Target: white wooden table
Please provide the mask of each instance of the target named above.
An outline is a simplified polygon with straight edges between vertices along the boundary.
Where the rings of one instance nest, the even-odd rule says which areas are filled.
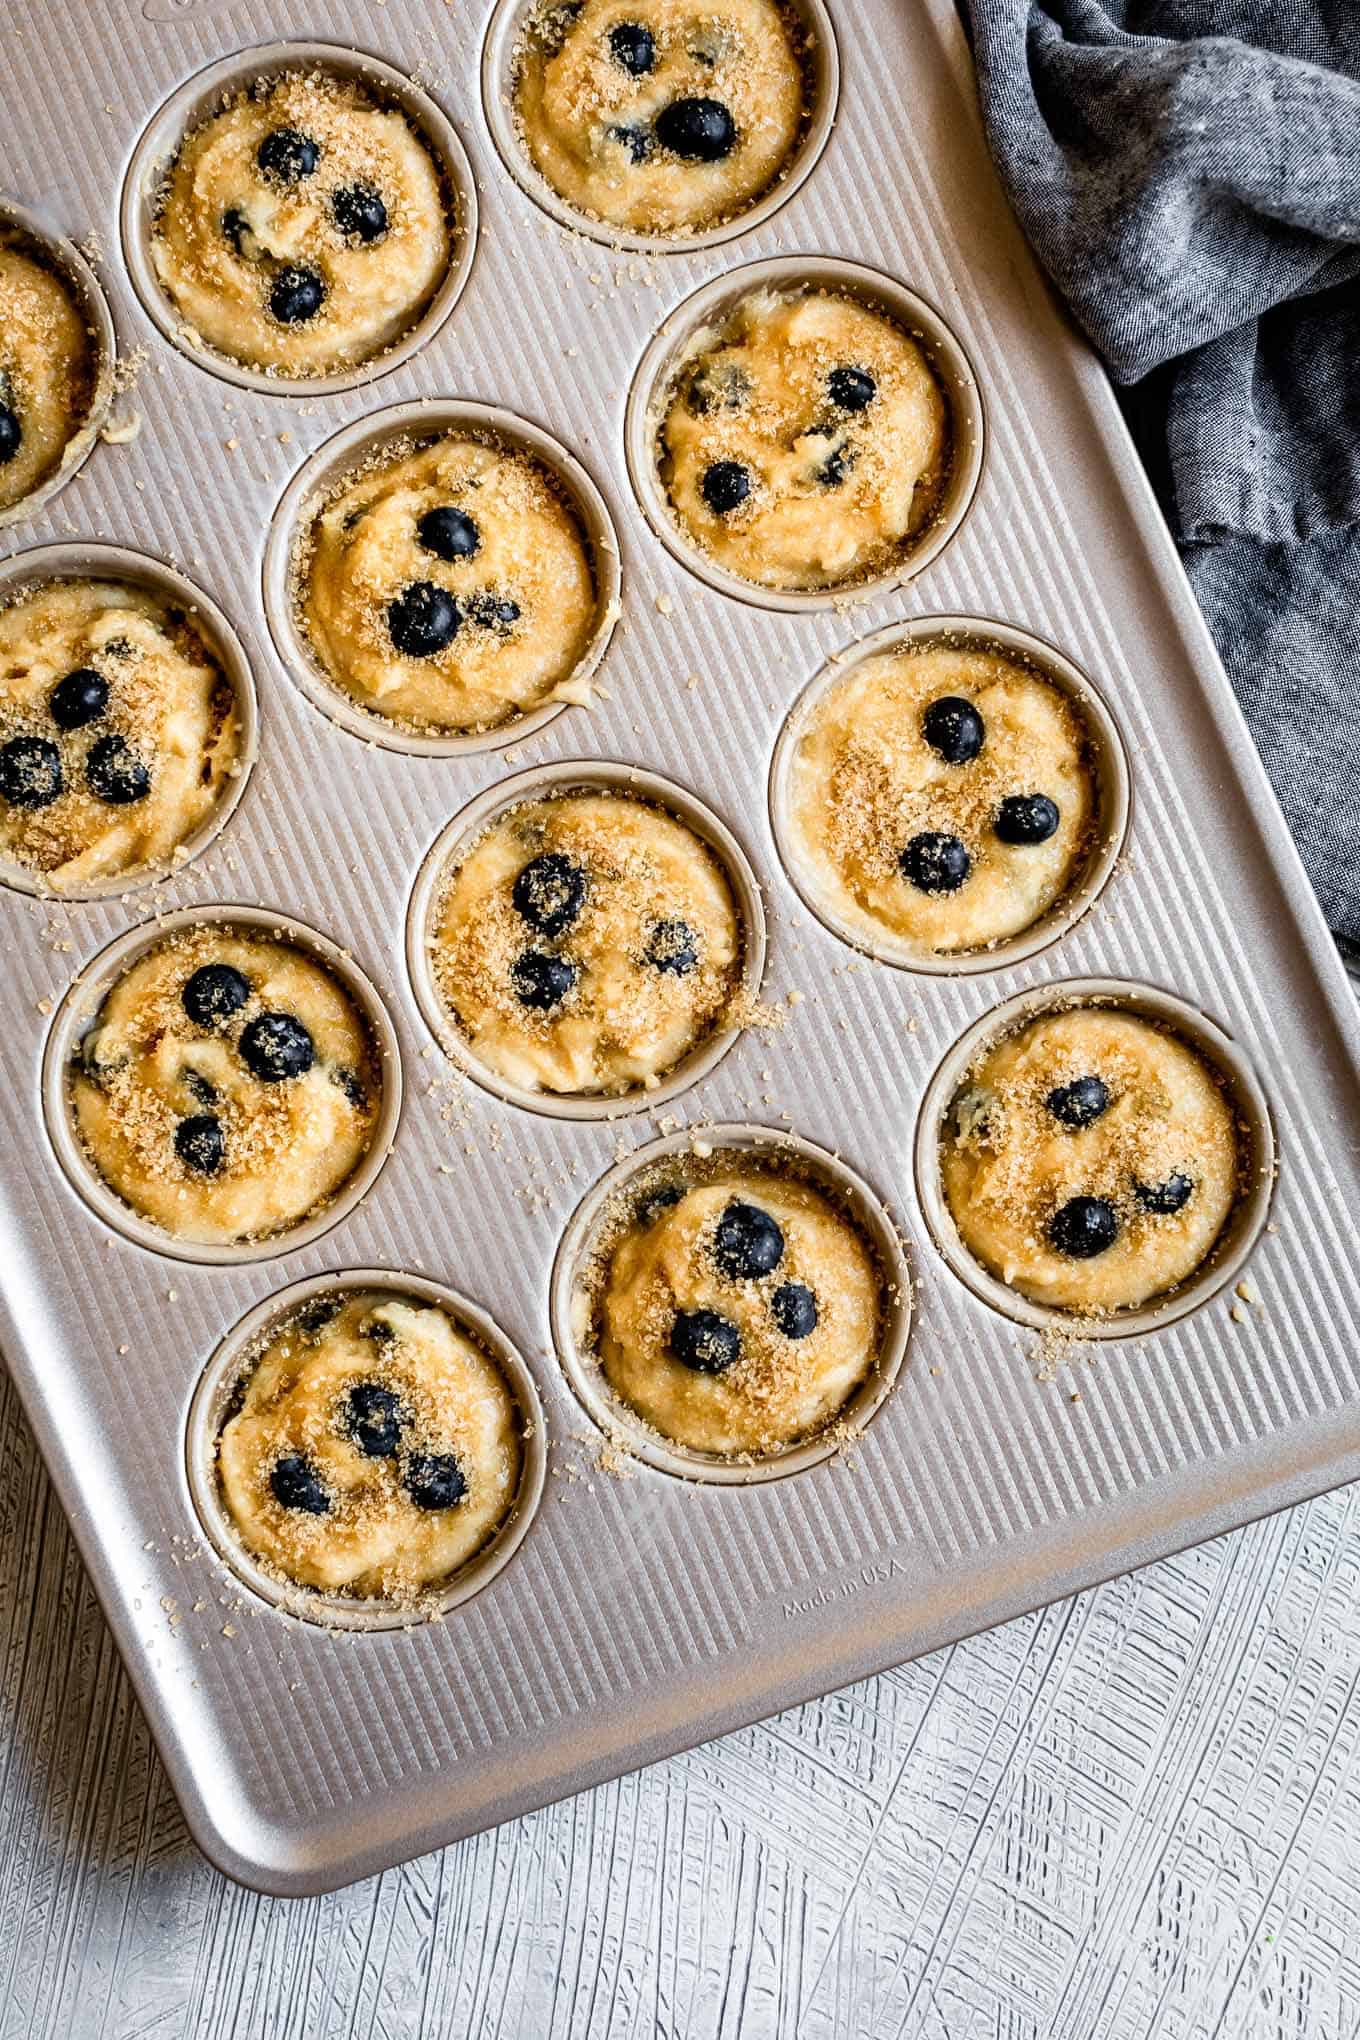
[[[0,1379],[0,2040],[356,2039],[371,2035],[496,2040],[703,2040],[805,2035],[811,2040],[1211,2040],[1358,2040],[1360,2024],[1360,1487],[1333,1496],[330,1898],[276,1902],[238,1890],[192,1848],[8,1382]]]

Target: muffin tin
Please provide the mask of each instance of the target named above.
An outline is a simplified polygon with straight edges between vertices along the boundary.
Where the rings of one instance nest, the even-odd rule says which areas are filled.
[[[80,308],[92,340],[93,384],[88,411],[68,444],[57,469],[22,501],[0,510],[0,529],[14,524],[43,508],[75,476],[89,455],[107,422],[115,385],[116,338],[106,296],[87,256],[30,207],[0,194],[0,236],[35,254],[68,285],[71,295]]]
[[[1354,1001],[1099,368],[1064,325],[1015,229],[984,152],[965,45],[949,0],[829,0],[842,69],[836,125],[817,163],[721,244],[615,252],[560,227],[505,169],[479,92],[493,10],[283,0],[266,10],[54,1],[20,11],[7,181],[48,231],[95,243],[143,427],[6,530],[12,586],[55,541],[115,545],[183,574],[221,613],[259,692],[259,750],[235,813],[173,877],[77,903],[4,889],[6,1064],[0,1339],[194,1834],[216,1863],[258,1888],[298,1894],[342,1883],[1360,1474],[1360,1119]],[[664,780],[719,827],[764,891],[766,1019],[641,1109],[567,1117],[489,1095],[445,1057],[405,954],[422,867],[440,834],[504,796],[511,773],[600,773]],[[817,675],[880,632],[935,620],[1038,640],[1100,696],[1129,772],[1118,862],[1036,947],[929,973],[862,956],[811,913],[780,858],[767,797],[780,731]],[[164,107],[193,105],[211,66],[257,63],[265,36],[333,39],[411,81],[463,141],[481,220],[458,304],[364,374],[285,391],[170,344],[117,211]],[[621,571],[622,619],[600,651],[594,702],[441,755],[414,755],[321,709],[279,616],[272,540],[337,446],[361,443],[396,403],[429,418],[472,403],[529,423],[591,478]],[[446,1291],[541,1403],[546,1477],[445,1619],[392,1628],[300,1619],[242,1571],[207,1498],[205,1444],[238,1343],[303,1285],[345,1280]],[[652,1446],[620,1465],[562,1301],[604,1179],[669,1142],[806,1142],[892,1234],[913,1277],[848,1452],[813,1446],[753,1478],[716,1479]],[[260,1256],[211,1257],[132,1235],[82,1181],[52,1077],[109,962],[188,912],[324,931],[336,967],[362,974],[389,1039],[391,1117],[358,1198]],[[952,1252],[930,1184],[931,1130],[968,1031],[1073,981],[1175,1012],[1240,1077],[1260,1167],[1218,1260],[1168,1308],[1074,1347],[980,1285]],[[974,432],[960,447],[955,518],[901,586],[783,604],[701,574],[670,538],[637,453],[652,377],[706,290],[719,297],[771,261],[785,278],[887,277],[946,338]],[[55,80],[45,52],[69,39],[91,58]]]

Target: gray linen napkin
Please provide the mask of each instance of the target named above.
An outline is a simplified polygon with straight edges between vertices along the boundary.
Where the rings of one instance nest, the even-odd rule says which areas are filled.
[[[969,0],[984,117],[996,162],[1028,239],[1117,380],[1190,576],[1328,918],[1343,947],[1360,947],[1360,0]]]

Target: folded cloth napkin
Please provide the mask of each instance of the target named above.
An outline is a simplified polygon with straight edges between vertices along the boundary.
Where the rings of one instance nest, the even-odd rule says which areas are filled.
[[[1118,381],[1190,577],[1329,920],[1342,946],[1360,954],[1360,0],[969,0],[984,119],[997,165],[1032,246]]]

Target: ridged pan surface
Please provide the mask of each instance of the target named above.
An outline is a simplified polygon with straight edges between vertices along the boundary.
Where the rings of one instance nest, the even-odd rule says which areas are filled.
[[[260,702],[259,756],[240,805],[212,846],[173,879],[131,895],[62,906],[3,890],[3,1346],[197,1840],[237,1878],[296,1894],[352,1879],[1360,1474],[1360,1118],[1353,1000],[1100,371],[1055,311],[987,163],[962,37],[948,0],[829,0],[840,57],[840,116],[807,181],[753,230],[696,252],[620,254],[562,230],[508,173],[487,129],[479,73],[489,5],[12,0],[5,29],[11,104],[0,183],[53,229],[91,250],[135,384],[114,407],[142,419],[130,442],[100,445],[43,512],[4,531],[5,551],[88,539],[169,561],[220,604],[251,658]],[[598,1435],[552,1351],[548,1298],[557,1246],[578,1204],[621,1155],[685,1123],[783,1127],[840,1156],[893,1212],[919,1283],[905,1365],[855,1449],[748,1489],[597,1466]],[[964,1030],[1002,1001],[1059,979],[1130,980],[1208,1015],[1254,1066],[1269,1101],[1279,1163],[1270,1221],[1245,1266],[1253,1302],[1226,1290],[1165,1328],[1075,1351],[1046,1368],[1037,1334],[994,1309],[945,1266],[917,1201],[916,1117],[932,1073]],[[407,903],[427,849],[459,810],[513,771],[569,759],[623,761],[685,787],[732,831],[763,885],[770,945],[764,992],[786,1024],[752,1031],[662,1113],[573,1122],[526,1112],[457,1077],[423,1023],[404,961]],[[407,1630],[337,1635],[268,1608],[215,1562],[200,1531],[185,1472],[186,1421],[200,1374],[232,1325],[285,1285],[343,1268],[406,1270],[472,1300],[525,1357],[544,1404],[550,1464],[542,1505],[512,1560],[446,1619]],[[346,949],[388,1005],[406,1074],[393,1155],[360,1205],[301,1251],[220,1267],[166,1258],[115,1233],[68,1184],[45,1135],[40,1074],[52,1015],[80,967],[150,914],[218,902],[275,908]],[[1010,969],[924,976],[859,955],[814,916],[781,866],[769,819],[767,776],[782,722],[829,655],[901,617],[995,618],[1054,646],[1098,688],[1129,754],[1128,844],[1098,903],[1053,944]],[[302,460],[352,421],[422,396],[502,406],[559,440],[594,477],[620,536],[623,602],[592,709],[568,708],[519,745],[426,758],[365,742],[317,708],[277,659],[263,609],[262,568],[271,515]],[[875,268],[935,307],[975,369],[987,430],[982,480],[957,533],[919,576],[853,604],[774,612],[708,587],[656,539],[631,489],[624,447],[631,377],[662,322],[698,288],[742,263],[796,255]],[[357,47],[417,82],[451,121],[474,166],[481,226],[466,288],[429,343],[365,386],[299,398],[233,386],[164,338],[128,283],[118,201],[133,149],[159,107],[198,70],[253,45],[296,37]]]

